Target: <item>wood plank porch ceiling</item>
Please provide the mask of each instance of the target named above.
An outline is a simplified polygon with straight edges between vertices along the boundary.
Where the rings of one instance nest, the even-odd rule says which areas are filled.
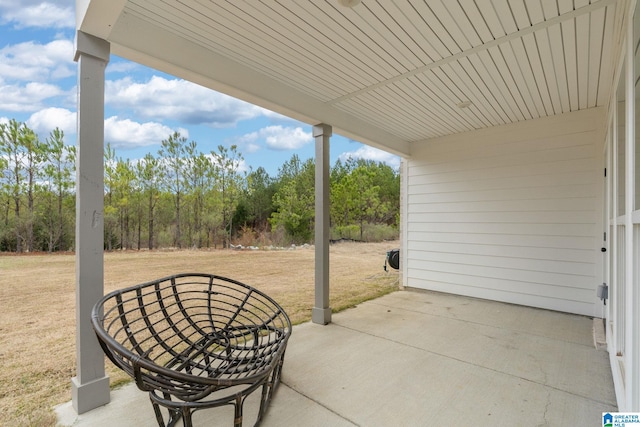
[[[357,119],[408,143],[465,131],[569,112],[604,105],[612,88],[616,45],[619,35],[622,2],[606,0],[364,0],[353,8],[341,7],[337,0],[317,1],[297,0],[239,1],[207,0],[128,0],[121,13],[163,29],[208,51],[227,58],[328,108]],[[467,108],[457,108],[464,101],[472,102]]]

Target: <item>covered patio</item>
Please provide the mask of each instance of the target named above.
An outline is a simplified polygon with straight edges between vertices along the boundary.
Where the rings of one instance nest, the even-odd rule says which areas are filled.
[[[565,425],[602,426],[602,412],[617,410],[608,352],[597,348],[600,319],[442,293],[399,291],[334,315],[330,325],[304,324],[295,327],[286,355],[282,381],[262,426],[356,426],[479,425]],[[113,392],[111,404],[77,416],[70,402],[57,408],[60,425],[105,427],[114,425],[144,427],[157,425],[147,394],[130,384]],[[232,425],[233,412],[230,406],[195,413],[195,422],[210,426]],[[258,406],[247,401],[244,424],[250,426]]]
[[[295,329],[285,368],[285,383],[265,425],[284,425],[291,419],[323,425],[324,416],[358,425],[389,425],[391,417],[406,417],[404,423],[460,421],[533,425],[546,424],[599,425],[602,410],[640,411],[640,285],[637,254],[640,241],[640,173],[637,166],[640,87],[636,85],[639,66],[640,8],[634,0],[544,0],[490,1],[398,0],[393,2],[340,0],[269,2],[109,0],[77,0],[78,138],[76,307],[77,311],[77,374],[71,381],[75,412],[112,425],[112,416],[86,413],[110,401],[109,380],[103,369],[103,356],[88,321],[90,308],[103,294],[103,171],[105,70],[112,53],[312,125],[316,151],[316,267],[313,323]],[[329,301],[329,147],[334,133],[401,156],[400,285],[407,288],[446,292],[465,296],[403,292],[333,317]],[[605,319],[607,353],[593,347],[592,317]],[[135,404],[135,410],[109,410],[132,416],[147,407]]]

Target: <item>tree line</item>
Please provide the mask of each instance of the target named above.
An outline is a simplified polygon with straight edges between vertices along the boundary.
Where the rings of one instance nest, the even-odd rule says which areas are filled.
[[[295,154],[279,168],[276,177],[271,177],[263,167],[248,171],[243,169],[243,157],[236,145],[220,146],[207,154],[199,150],[196,143],[175,132],[161,142],[158,152],[135,160],[120,158],[111,144],[106,144],[104,156],[104,233],[106,250],[133,249],[228,247],[233,244],[262,246],[312,242],[315,216],[314,159],[302,160]],[[73,251],[75,242],[75,201],[76,147],[64,144],[64,131],[56,128],[43,140],[24,123],[12,120],[0,126],[0,252]],[[332,239],[377,240],[396,238],[398,234],[400,177],[398,172],[384,163],[358,159],[337,161],[330,171],[330,218]]]

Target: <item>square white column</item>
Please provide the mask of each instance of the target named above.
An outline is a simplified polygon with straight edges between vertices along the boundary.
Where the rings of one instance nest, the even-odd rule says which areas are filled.
[[[106,404],[110,401],[109,378],[105,375],[104,354],[99,344],[91,325],[91,310],[96,301],[104,295],[104,236],[103,216],[104,202],[104,104],[105,70],[108,63],[110,54],[110,43],[79,31],[76,38],[76,50],[75,59],[78,63],[77,169],[76,184],[76,347],[77,368],[76,375],[72,380],[72,400],[74,409],[80,414]]]
[[[315,141],[315,303],[312,313],[312,319],[314,323],[325,325],[331,322],[331,309],[329,305],[329,257],[330,217],[329,208],[330,204],[329,177],[329,145],[332,132],[331,126],[323,124],[313,126],[313,134]]]

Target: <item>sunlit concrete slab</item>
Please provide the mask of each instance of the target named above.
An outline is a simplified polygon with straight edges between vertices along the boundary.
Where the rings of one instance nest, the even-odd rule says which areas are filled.
[[[555,425],[601,426],[601,412],[617,410],[607,352],[595,348],[593,337],[593,322],[590,318],[445,294],[403,291],[394,293],[333,316],[333,323],[324,326],[308,323],[295,327],[287,351],[281,384],[262,426],[333,426],[520,425],[524,426]],[[111,404],[77,417],[69,403],[57,408],[60,425],[87,426],[157,426],[148,396],[130,384],[113,392]],[[212,426],[232,426],[232,408],[220,408],[195,413],[195,425]],[[253,425],[257,408],[257,396],[245,404],[245,425]]]
[[[141,392],[133,383],[112,392],[112,401],[107,405],[83,414],[79,416],[74,412],[70,402],[60,406],[56,410],[58,414],[58,425],[63,426],[102,427],[158,427],[151,404],[146,393]],[[318,427],[330,426],[343,427],[354,427],[351,423],[291,389],[285,385],[281,385],[277,392],[274,402],[270,407],[268,414],[262,425]],[[194,425],[199,426],[215,427],[222,426],[228,427],[233,425],[234,414],[232,406],[196,412],[193,417]],[[244,412],[245,425],[252,426],[257,415],[259,404],[258,400],[260,392],[251,395],[244,405]]]

